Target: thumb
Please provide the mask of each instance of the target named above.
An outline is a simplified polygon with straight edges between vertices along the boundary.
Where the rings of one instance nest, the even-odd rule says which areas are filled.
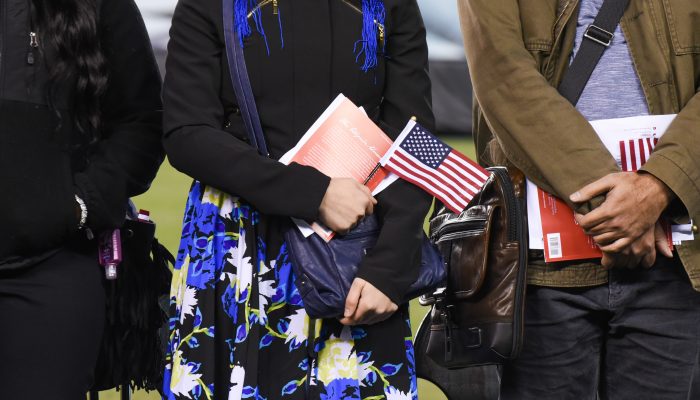
[[[606,193],[612,189],[614,185],[612,180],[609,175],[608,175],[600,179],[585,186],[570,196],[570,200],[575,203],[582,203],[586,202],[599,195]]]
[[[673,258],[672,248],[669,244],[667,233],[665,229],[665,224],[657,223],[655,227],[655,242],[658,253],[659,252],[663,255],[668,258]]]
[[[364,285],[364,280],[356,278],[353,282],[350,289],[346,300],[344,313],[344,317],[347,318],[351,317],[355,312],[359,303],[360,296]]]

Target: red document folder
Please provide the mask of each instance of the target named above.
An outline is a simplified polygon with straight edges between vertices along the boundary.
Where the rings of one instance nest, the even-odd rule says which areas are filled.
[[[573,211],[568,205],[558,198],[538,188],[538,196],[545,250],[545,262],[552,262],[596,258],[602,258],[602,253],[591,237],[587,236],[575,220]]]

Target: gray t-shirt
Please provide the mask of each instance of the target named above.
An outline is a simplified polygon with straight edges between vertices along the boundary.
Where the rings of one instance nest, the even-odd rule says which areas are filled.
[[[612,44],[604,53],[599,63],[593,73],[576,107],[589,121],[602,119],[619,118],[634,116],[648,115],[649,111],[640,81],[636,73],[626,40],[622,30],[618,24]],[[582,0],[578,22],[574,53],[578,52],[586,28],[592,24],[602,5],[603,0]]]

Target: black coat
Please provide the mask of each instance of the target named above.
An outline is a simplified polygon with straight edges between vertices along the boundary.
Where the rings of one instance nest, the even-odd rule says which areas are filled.
[[[386,16],[386,57],[380,57],[379,66],[365,74],[352,51],[356,42],[362,38],[363,19],[356,0],[279,0],[282,32],[271,2],[265,2],[261,12],[270,50],[269,55],[263,37],[255,31],[245,42],[245,56],[264,132],[273,158],[277,159],[294,145],[337,95],[341,92],[366,111],[394,139],[414,114],[429,130],[434,124],[430,103],[430,84],[427,72],[427,51],[424,26],[415,0],[385,0]],[[261,157],[247,143],[247,137],[230,81],[222,27],[222,5],[220,0],[180,0],[174,15],[164,89],[164,113],[165,146],[170,160],[176,168],[207,184],[240,196],[264,213],[315,220],[330,179],[315,169],[295,164],[285,166],[272,159]],[[379,206],[376,211],[384,223],[378,245],[367,255],[358,273],[397,303],[417,275],[423,222],[432,198],[413,185],[400,180],[378,196]]]
[[[49,107],[47,90],[48,74],[47,66],[54,62],[54,58],[40,38],[35,64],[27,63],[30,26],[27,0],[0,0],[0,269],[16,268],[42,259],[66,243],[78,230],[75,193],[85,200],[88,210],[87,226],[94,231],[120,226],[124,220],[128,198],[147,190],[164,156],[160,140],[161,120],[160,78],[143,22],[133,0],[102,0],[99,20],[100,44],[108,62],[109,84],[101,104],[103,127],[100,141],[89,149],[77,147],[81,137],[73,122],[71,104],[72,89],[70,83],[58,86],[53,108]]]

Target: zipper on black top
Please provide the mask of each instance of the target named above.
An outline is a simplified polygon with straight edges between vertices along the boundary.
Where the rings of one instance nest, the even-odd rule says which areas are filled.
[[[29,32],[28,39],[28,48],[26,56],[26,61],[28,65],[33,66],[35,63],[35,54],[36,50],[39,46],[38,44],[38,40],[34,18],[34,12],[33,5],[31,0],[27,0],[27,8]]]
[[[0,0],[0,98],[2,98],[4,94],[4,86],[5,76],[4,71],[6,47],[7,28],[7,0]]]

